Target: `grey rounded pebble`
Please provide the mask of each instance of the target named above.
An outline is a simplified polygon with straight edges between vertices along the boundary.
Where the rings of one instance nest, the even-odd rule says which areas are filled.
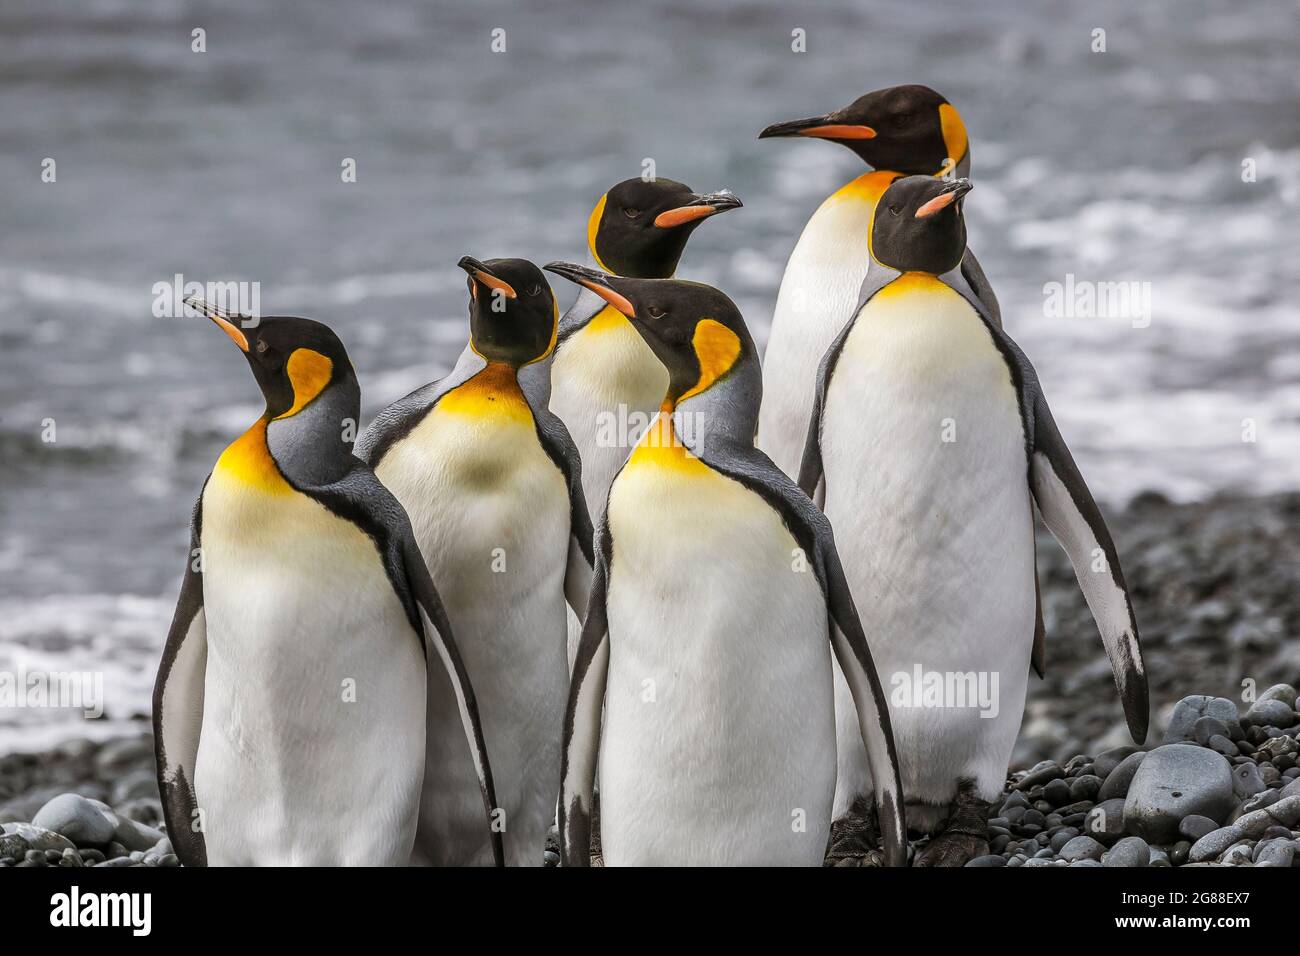
[[[1090,802],[1095,801],[1103,782],[1100,777],[1093,774],[1083,774],[1071,780],[1070,785],[1071,802],[1076,803],[1085,801]]]
[[[146,850],[156,845],[165,835],[162,831],[127,818],[119,818],[119,822],[112,835],[112,841],[124,847],[128,850]]]
[[[1209,740],[1208,745],[1212,750],[1221,754],[1226,757],[1236,757],[1241,755],[1237,745],[1230,740],[1225,736],[1220,734],[1216,734]]]
[[[1240,801],[1263,791],[1266,787],[1258,767],[1255,763],[1247,761],[1240,764],[1233,768],[1232,773],[1233,792]]]
[[[1050,781],[1044,788],[1044,799],[1055,808],[1068,804],[1072,801],[1072,790],[1070,782],[1062,778]]]
[[[128,867],[133,866],[136,864],[127,856],[120,857],[109,859],[97,864],[97,866],[118,867]]]
[[[1115,767],[1106,777],[1097,796],[1098,802],[1125,797],[1133,779],[1146,756],[1145,752],[1137,752],[1128,756]]]
[[[1253,857],[1256,865],[1265,865],[1286,868],[1292,867],[1295,853],[1295,842],[1290,839],[1276,838],[1268,841],[1262,841],[1257,847]]]
[[[1177,839],[1179,822],[1188,815],[1197,814],[1219,821],[1224,820],[1235,806],[1231,765],[1223,756],[1192,744],[1168,744],[1151,751],[1142,762],[1129,788],[1124,807],[1124,821],[1127,831],[1154,843],[1167,843]]]
[[[1139,837],[1132,836],[1119,840],[1102,858],[1102,864],[1107,867],[1121,867],[1128,868],[1149,866],[1151,851],[1147,843]]]
[[[65,793],[57,796],[46,803],[32,819],[32,824],[62,835],[76,843],[91,845],[103,845],[111,840],[118,825],[117,817],[106,804],[86,798],[74,793]]]
[[[1295,713],[1289,705],[1280,700],[1270,699],[1258,699],[1242,718],[1243,726],[1286,728],[1295,723]]]
[[[1240,843],[1229,848],[1220,858],[1220,862],[1226,866],[1248,866],[1252,864],[1252,848],[1249,843]]]
[[[59,865],[66,867],[85,867],[85,862],[75,849],[65,849],[62,854]]]
[[[1210,818],[1194,814],[1186,817],[1179,823],[1178,833],[1193,842],[1219,828],[1219,824]]]
[[[1119,839],[1124,833],[1125,819],[1125,803],[1123,799],[1116,798],[1096,805],[1087,815],[1083,828],[1085,833],[1108,845]]]
[[[1163,742],[1167,744],[1179,742],[1195,741],[1195,723],[1203,717],[1214,717],[1224,725],[1232,739],[1239,739],[1242,729],[1235,703],[1229,699],[1202,695],[1191,695],[1182,699],[1175,705]]]
[[[1193,736],[1196,742],[1204,746],[1209,746],[1212,738],[1216,736],[1229,737],[1228,729],[1223,722],[1214,717],[1206,716],[1198,719],[1193,726]]]
[[[70,839],[62,835],[31,824],[15,822],[3,824],[3,828],[6,835],[16,835],[22,838],[31,849],[43,851],[53,849],[58,850],[61,854],[62,850],[75,846]]]
[[[1169,851],[1169,862],[1175,866],[1180,866],[1188,862],[1189,855],[1191,847],[1191,842],[1187,840],[1183,840],[1174,844]]]
[[[1007,862],[1002,856],[990,854],[973,858],[964,865],[967,867],[993,867],[1006,866]]]
[[[1193,844],[1189,851],[1188,860],[1192,863],[1197,863],[1216,858],[1231,846],[1244,838],[1244,834],[1237,828],[1231,825],[1216,830],[1202,837]]]
[[[1073,838],[1064,845],[1058,854],[1060,858],[1069,862],[1085,859],[1099,860],[1105,851],[1105,847],[1097,840],[1090,836],[1081,835]]]
[[[1034,786],[1040,786],[1050,781],[1064,776],[1064,772],[1061,767],[1054,762],[1045,761],[1027,774],[1016,786],[1016,790],[1023,791],[1031,790]]]
[[[1069,863],[1068,867],[1101,867],[1102,865],[1099,860],[1091,859],[1081,859]]]
[[[1125,759],[1137,751],[1136,747],[1129,745],[1117,746],[1099,754],[1094,761],[1094,774],[1103,780]]]
[[[1297,689],[1291,685],[1285,684],[1276,684],[1267,689],[1258,696],[1257,700],[1280,700],[1289,707],[1295,708],[1297,699]]]
[[[1300,795],[1279,800],[1267,807],[1244,814],[1232,824],[1249,838],[1258,839],[1271,826],[1278,825],[1290,828],[1300,821]]]

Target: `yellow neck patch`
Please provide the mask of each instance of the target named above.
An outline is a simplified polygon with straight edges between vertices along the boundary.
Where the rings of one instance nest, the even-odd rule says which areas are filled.
[[[940,104],[939,110],[942,136],[945,144],[948,158],[952,160],[954,170],[956,164],[960,162],[968,150],[968,137],[964,123],[956,109],[949,104]]]
[[[708,466],[686,447],[676,434],[673,423],[673,404],[665,401],[657,418],[642,436],[629,458],[626,467],[653,467],[692,472],[710,472]]]
[[[290,409],[276,418],[281,419],[290,417],[301,411],[307,404],[320,395],[329,383],[332,375],[333,363],[329,358],[313,350],[301,348],[291,354],[286,365],[286,369],[294,394],[294,403]]]
[[[602,270],[610,272],[601,260],[595,245],[596,237],[604,212],[607,200],[607,193],[600,198],[589,218],[587,233],[589,249],[593,257]]]
[[[471,378],[442,397],[438,404],[438,409],[443,412],[473,418],[503,417],[518,421],[532,422],[532,412],[518,383],[516,370],[506,363],[489,363],[486,367]]]
[[[941,281],[934,274],[916,271],[908,271],[876,292],[874,298],[888,299],[900,296],[920,294],[955,294],[951,288]]]
[[[220,457],[214,469],[214,477],[220,475],[273,494],[292,494],[292,489],[284,479],[269,452],[266,439],[267,421],[263,418],[254,423],[247,431],[227,447]]]
[[[742,351],[741,341],[734,332],[721,323],[709,318],[704,318],[697,323],[693,339],[693,345],[700,368],[700,377],[696,384],[678,398],[678,402],[705,391],[734,366]]]
[[[891,183],[900,177],[899,173],[888,171],[879,171],[873,170],[858,177],[842,187],[829,197],[828,201],[866,203],[874,206]]]

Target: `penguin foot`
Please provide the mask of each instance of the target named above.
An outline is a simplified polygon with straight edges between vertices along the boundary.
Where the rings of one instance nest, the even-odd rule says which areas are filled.
[[[866,797],[860,796],[855,799],[848,812],[843,818],[832,823],[829,845],[824,861],[824,866],[835,867],[872,867],[883,866],[883,851],[878,848],[878,837],[873,804]]]
[[[951,814],[942,831],[935,836],[919,854],[913,866],[920,867],[963,867],[969,860],[989,853],[987,818],[989,803],[979,798],[975,793],[973,781],[963,779],[959,783]]]

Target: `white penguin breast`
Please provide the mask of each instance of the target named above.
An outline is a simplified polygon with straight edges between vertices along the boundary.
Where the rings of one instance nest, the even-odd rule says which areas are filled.
[[[423,749],[424,659],[417,636],[386,574],[373,541],[355,525],[332,514],[320,503],[287,487],[266,489],[231,476],[218,467],[205,487],[202,526],[203,584],[207,637],[204,713],[196,771],[197,800],[206,812],[209,855],[214,862],[369,863],[401,862],[413,836]],[[357,826],[358,807],[367,807],[373,827]]]
[[[755,493],[697,461],[639,460],[640,449],[613,484],[609,513],[613,550],[608,598],[610,659],[600,763],[603,844],[607,863],[821,862],[834,778],[834,727],[826,608],[817,580],[777,513]],[[803,830],[791,826],[798,813],[808,822]]]
[[[568,339],[559,350],[553,364],[550,409],[564,422],[580,452],[584,490],[593,522],[603,515],[610,483],[665,398],[669,373],[625,317],[608,307]]]
[[[847,339],[828,388],[821,438],[825,477],[825,504],[890,706],[908,798],[941,802],[951,797],[959,776],[974,777],[981,787],[1002,779],[1022,712],[1034,618],[1033,533],[1023,424],[1009,368],[979,316],[959,294],[934,280],[905,277],[866,304]],[[997,715],[980,715],[979,709],[896,706],[892,694],[919,666],[924,672],[997,674]],[[857,719],[841,715],[841,731]],[[853,794],[837,796],[837,808]]]

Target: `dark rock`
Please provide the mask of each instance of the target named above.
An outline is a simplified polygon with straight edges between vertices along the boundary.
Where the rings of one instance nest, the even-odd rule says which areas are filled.
[[[1289,727],[1296,722],[1295,712],[1285,703],[1279,700],[1269,699],[1261,699],[1256,701],[1242,718],[1242,726],[1284,728]]]
[[[1066,843],[1059,852],[1060,858],[1070,862],[1083,859],[1099,860],[1105,851],[1105,847],[1094,838],[1086,835],[1081,835],[1075,837]]]
[[[1203,717],[1213,717],[1220,721],[1228,731],[1228,736],[1235,738],[1241,733],[1241,726],[1236,705],[1229,699],[1202,695],[1194,695],[1182,698],[1175,706],[1163,742],[1165,744],[1195,740],[1194,726]]]
[[[1098,802],[1125,797],[1133,779],[1146,756],[1145,752],[1135,752],[1124,759],[1107,775],[1101,787],[1097,797]]]
[[[1022,792],[1047,783],[1064,775],[1062,768],[1054,762],[1046,761],[1029,772],[1017,785],[1016,789]]]
[[[1219,828],[1219,824],[1207,817],[1194,814],[1181,819],[1178,829],[1179,834],[1194,842]]]
[[[1176,842],[1170,849],[1169,854],[1169,861],[1174,866],[1180,866],[1188,862],[1188,858],[1191,846],[1191,842],[1185,840]]]
[[[1138,750],[1133,746],[1125,745],[1109,749],[1098,755],[1094,761],[1094,774],[1103,780],[1126,758]]]
[[[1142,762],[1129,788],[1124,807],[1124,820],[1128,831],[1154,843],[1167,843],[1177,839],[1179,822],[1186,816],[1197,814],[1219,821],[1224,820],[1234,807],[1231,767],[1221,755],[1192,744],[1168,744],[1152,750]]]
[[[1228,729],[1224,723],[1214,717],[1200,717],[1193,726],[1193,734],[1195,741],[1203,746],[1208,746],[1211,739],[1216,736],[1229,737]]]
[[[1102,785],[1102,780],[1094,774],[1082,774],[1070,780],[1070,789],[1071,803],[1077,803],[1083,801],[1091,802],[1095,801]]]
[[[1227,826],[1214,831],[1202,837],[1193,844],[1189,852],[1189,862],[1196,863],[1214,859],[1223,853],[1231,846],[1246,838],[1240,829],[1234,826]]]
[[[57,850],[61,854],[64,849],[75,848],[73,842],[61,835],[32,824],[14,822],[3,824],[3,830],[6,835],[16,835],[22,838],[33,851]]]
[[[1116,798],[1096,805],[1087,815],[1084,825],[1084,832],[1101,842],[1108,845],[1118,840],[1124,833],[1124,822],[1125,800]]]
[[[1257,700],[1275,700],[1280,701],[1289,707],[1294,708],[1297,700],[1297,689],[1289,684],[1277,684],[1270,687],[1258,696]]]
[[[113,837],[118,820],[109,807],[98,801],[91,800],[74,793],[64,793],[50,800],[33,818],[32,824],[60,834],[77,843],[87,845],[104,845]]]
[[[1049,782],[1044,788],[1044,798],[1053,807],[1060,807],[1071,802],[1072,789],[1071,783],[1064,779],[1056,779]]]
[[[973,858],[964,865],[968,867],[997,867],[1006,865],[1006,861],[1002,856],[990,854]]]
[[[1134,836],[1121,839],[1102,857],[1102,864],[1107,867],[1145,867],[1149,865],[1151,857],[1151,850],[1147,843],[1139,837]]]

